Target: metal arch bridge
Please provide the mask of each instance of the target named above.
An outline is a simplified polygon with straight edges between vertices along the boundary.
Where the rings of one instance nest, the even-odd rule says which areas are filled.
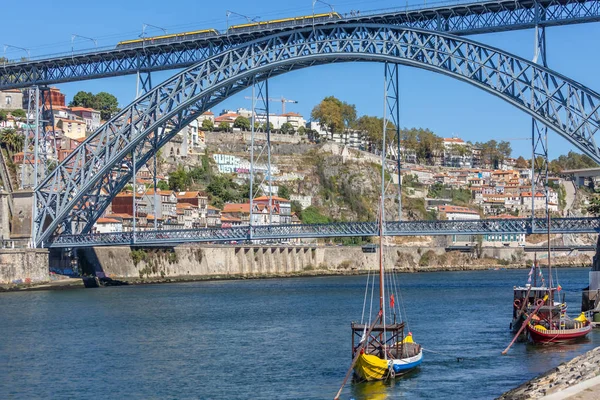
[[[46,247],[55,248],[72,248],[97,246],[140,245],[176,245],[185,242],[219,242],[257,240],[274,240],[300,238],[358,237],[379,235],[377,222],[348,222],[341,223],[306,225],[283,225],[248,227],[214,228],[162,231],[150,231],[115,233],[108,233],[84,235],[63,235],[52,238]],[[547,218],[538,218],[533,221],[529,219],[501,219],[450,221],[419,221],[385,222],[384,232],[386,236],[409,236],[514,234],[528,234],[547,231]],[[551,220],[550,233],[600,233],[600,218],[559,218]]]
[[[600,127],[600,95],[575,81],[529,61],[494,48],[452,35],[397,26],[365,24],[344,24],[302,29],[273,35],[230,49],[179,73],[132,103],[88,138],[48,175],[35,191],[33,238],[38,246],[55,234],[74,234],[89,233],[94,223],[102,214],[112,199],[129,181],[135,168],[139,168],[179,131],[198,116],[230,96],[256,83],[287,72],[319,64],[355,61],[373,61],[408,65],[444,74],[474,85],[503,99],[557,132],[599,163],[600,151],[596,145],[594,135]],[[138,160],[134,166],[130,159]]]
[[[49,85],[82,80],[189,67],[200,61],[244,43],[277,33],[299,29],[313,24],[295,22],[277,29],[249,28],[241,32],[226,32],[214,37],[166,44],[146,45],[131,49],[104,48],[80,53],[71,53],[0,65],[0,90],[29,87],[35,85]],[[408,9],[357,16],[331,22],[340,27],[353,24],[387,24],[464,35],[524,29],[600,21],[600,0],[490,0],[460,4],[454,4],[416,9]]]

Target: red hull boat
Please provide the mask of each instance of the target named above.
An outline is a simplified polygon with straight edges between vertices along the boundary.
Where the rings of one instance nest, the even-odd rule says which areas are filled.
[[[568,341],[584,337],[592,330],[592,324],[588,321],[583,322],[576,322],[574,328],[570,329],[547,329],[540,325],[534,325],[530,322],[527,326],[527,330],[530,338],[534,343],[555,343]]]

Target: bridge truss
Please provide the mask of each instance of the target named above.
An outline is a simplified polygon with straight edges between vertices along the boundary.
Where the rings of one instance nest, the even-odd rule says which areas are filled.
[[[0,90],[29,87],[35,85],[41,86],[83,80],[133,74],[140,74],[148,79],[148,73],[154,71],[185,68],[244,43],[270,35],[314,26],[310,23],[290,23],[289,26],[274,29],[251,28],[237,33],[226,32],[211,38],[152,45],[146,43],[134,49],[105,48],[79,54],[71,53],[21,62],[11,62],[0,65]],[[410,10],[406,9],[340,19],[333,23],[340,27],[357,24],[386,24],[463,35],[515,30],[600,21],[600,0],[494,0]]]
[[[320,64],[355,61],[373,61],[403,64],[438,72],[474,85],[503,99],[557,132],[599,163],[600,153],[593,137],[600,127],[600,97],[596,92],[545,67],[494,48],[462,38],[441,33],[389,25],[347,24],[308,28],[269,36],[225,51],[176,75],[142,96],[124,109],[74,150],[38,187],[35,193],[34,242],[39,245],[55,233],[68,234],[88,233],[113,198],[131,178],[134,167],[139,168],[179,131],[204,112],[230,96],[260,81],[291,71]]]
[[[244,227],[193,229],[187,230],[153,231],[135,232],[135,241],[133,232],[78,235],[62,235],[51,238],[44,246],[52,248],[67,248],[126,245],[130,246],[161,245],[169,246],[184,243],[198,242],[202,243],[243,242],[249,240],[285,240],[297,238],[366,237],[378,235],[378,227],[376,222],[344,222],[346,223],[283,225]],[[452,221],[389,221],[385,223],[384,230],[386,236],[420,236],[467,235],[528,234],[547,231],[547,219],[543,218],[527,219],[499,219]],[[552,234],[569,233],[600,233],[600,218],[553,218],[551,222],[550,230]]]

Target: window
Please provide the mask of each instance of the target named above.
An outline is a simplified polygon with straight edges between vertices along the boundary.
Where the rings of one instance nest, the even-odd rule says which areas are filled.
[[[8,95],[5,98],[6,105],[12,105],[12,96]]]

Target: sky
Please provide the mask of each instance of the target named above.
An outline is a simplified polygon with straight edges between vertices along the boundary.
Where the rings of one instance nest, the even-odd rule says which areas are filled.
[[[4,3],[0,40],[7,58],[14,59],[26,56],[26,51],[9,46],[27,48],[32,56],[69,52],[94,47],[94,42],[83,37],[96,39],[98,47],[113,46],[121,40],[136,38],[141,34],[143,24],[147,24],[147,35],[162,35],[161,27],[171,33],[208,28],[225,29],[227,25],[226,11],[264,20],[312,14],[312,0],[270,0],[252,1],[230,0],[226,3],[184,0],[159,1],[155,0],[104,0],[100,2],[76,2],[57,6],[55,2],[31,0],[25,16],[21,4],[13,1]],[[444,137],[458,136],[466,141],[510,140],[514,156],[531,157],[530,139],[531,133],[531,117],[498,98],[468,84],[443,75],[411,67],[400,66],[400,126],[427,128]],[[273,78],[268,85],[271,97],[296,100],[299,104],[286,104],[286,111],[299,112],[308,120],[312,108],[326,96],[333,95],[356,106],[358,114],[383,116],[383,63],[342,63],[308,68]],[[550,68],[598,91],[600,80],[597,70],[600,60],[596,38],[600,37],[600,23],[551,27],[546,30],[548,64]],[[135,76],[118,77],[57,85],[67,96],[67,102],[80,90],[94,92],[106,91],[116,95],[122,108],[134,100],[136,88]],[[534,30],[469,36],[471,40],[494,46],[531,60],[534,53]],[[401,2],[388,0],[332,0],[331,5],[340,13],[402,7],[424,4],[413,0]],[[222,102],[213,111],[217,114],[224,109],[251,108],[250,88]],[[552,158],[576,149],[556,133],[549,134],[549,151]],[[176,71],[153,73],[152,80],[154,85],[172,76]],[[244,23],[245,19],[232,13],[228,24]],[[330,7],[317,1],[314,12],[326,12]],[[281,102],[271,103],[272,112],[281,112]]]

